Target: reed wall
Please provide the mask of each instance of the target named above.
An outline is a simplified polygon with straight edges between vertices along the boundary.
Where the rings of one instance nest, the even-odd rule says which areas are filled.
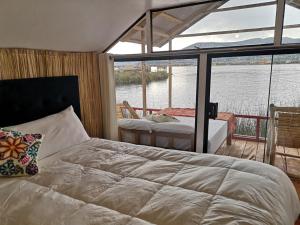
[[[39,77],[47,77],[73,75],[77,75],[79,79],[79,86],[82,122],[90,136],[97,137],[102,137],[103,135],[102,107],[101,102],[99,69],[98,64],[98,54],[90,52],[86,53],[61,52],[53,51],[36,50],[22,49],[0,49],[0,80],[9,79],[34,78]]]

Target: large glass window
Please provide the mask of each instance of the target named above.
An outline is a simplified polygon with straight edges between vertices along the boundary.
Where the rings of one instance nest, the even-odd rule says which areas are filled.
[[[218,103],[219,111],[217,119],[209,121],[210,127],[209,133],[213,133],[211,136],[211,146],[218,141],[218,154],[224,154],[233,156],[258,160],[263,161],[266,134],[266,125],[268,109],[269,86],[271,70],[271,61],[272,57],[269,55],[263,55],[259,56],[250,56],[219,58],[213,59],[211,73],[211,82],[210,101]],[[227,139],[223,146],[224,140]],[[217,137],[222,137],[222,140]]]
[[[284,26],[282,43],[285,44],[300,43],[300,3],[299,1],[287,0],[286,2],[285,9]]]
[[[276,2],[272,1],[245,1],[231,0],[226,3],[219,1],[211,3],[200,4],[189,6],[153,12],[152,16],[153,42],[153,51],[163,51],[168,50],[168,42],[172,39],[172,50],[194,49],[201,48],[216,48],[221,47],[272,44],[274,37],[275,18],[276,12]]]
[[[264,45],[270,45],[274,44],[275,27],[276,19],[277,1],[267,0],[230,0],[228,1],[216,1],[192,4],[185,6],[171,8],[151,11],[151,21],[152,47],[152,52],[194,49],[202,49],[232,47]],[[124,54],[141,53],[145,52],[146,36],[151,34],[145,34],[151,29],[147,29],[146,15],[131,28],[109,52],[115,54]],[[299,1],[293,0],[286,0],[284,10],[285,10],[282,37],[282,44],[300,44],[300,5]]]
[[[300,54],[285,54],[281,55],[274,55],[274,62],[272,76],[272,80],[270,96],[270,104],[274,104],[278,106],[296,107],[300,107]]]
[[[273,43],[274,30],[270,31],[263,31],[246,33],[234,34],[224,34],[204,36],[192,37],[186,37],[184,36],[175,38],[172,40],[173,46],[172,50],[179,50],[209,48],[221,48],[226,47],[243,46],[247,46],[265,44],[269,44]],[[257,37],[261,36],[266,37],[262,39]]]
[[[275,131],[275,135],[269,135],[269,138],[274,140],[275,149],[277,153],[274,158],[274,165],[279,167],[291,176],[298,177],[300,176],[299,170],[300,164],[300,159],[291,156],[299,156],[299,140],[298,142],[300,127],[300,116],[299,118],[300,109],[300,54],[285,54],[283,55],[274,55],[274,60],[272,76],[272,81],[270,89],[270,104],[274,105],[275,108],[280,109],[272,116],[272,109],[269,114],[270,116],[269,129]],[[288,156],[280,155],[281,153],[289,155]],[[286,107],[286,109],[279,107]],[[274,119],[272,124],[272,118]]]
[[[266,6],[251,8],[231,10],[229,11],[218,11],[218,9],[206,16],[181,34],[190,34],[210,32],[225,31],[239,30],[244,29],[249,29],[267,27],[273,27],[275,24],[275,19],[276,5],[272,5],[270,6]],[[260,18],[264,18],[263,20]]]
[[[159,60],[126,62],[115,62],[116,95],[117,110],[119,121],[119,127],[122,141],[137,143],[136,135],[138,135],[138,144],[143,144],[189,151],[195,151],[196,98],[198,62],[197,58],[192,58],[188,59]],[[161,120],[164,122],[174,122],[172,123],[157,123]],[[138,119],[132,121],[131,118]],[[137,113],[137,117],[133,114]],[[135,131],[135,135],[131,134]]]
[[[117,55],[126,54],[141,54],[142,52],[142,48],[141,44],[138,44],[130,42],[124,42],[120,41],[114,45],[108,52],[108,53],[113,54],[119,54]]]
[[[265,3],[267,1],[265,0],[231,0],[229,1],[228,1],[223,5],[219,8],[235,7],[238,6],[253,4],[261,3]],[[271,3],[271,0],[270,1]]]
[[[216,154],[227,155],[240,158],[245,158],[260,161],[270,162],[283,170],[289,174],[295,176],[300,176],[299,171],[300,161],[298,157],[300,143],[298,140],[300,128],[300,122],[299,118],[300,108],[300,54],[275,54],[273,55],[262,55],[216,58],[212,58],[211,77],[210,102],[218,103],[219,112],[215,120],[209,119],[208,134],[208,151],[217,149]]]
[[[135,107],[139,107],[142,108],[143,106],[142,83],[142,62],[138,61],[134,61],[132,62],[116,62],[114,65],[114,69],[116,84],[116,104],[120,104],[125,100],[129,101],[130,104]]]
[[[147,108],[154,109],[163,109],[168,107],[187,108],[195,108],[196,102],[197,69],[197,59],[180,59],[178,60],[168,60],[146,61],[124,62],[115,62],[115,69],[116,91],[116,103],[121,103],[125,100],[132,104],[134,107],[143,108],[143,91],[142,78],[144,73],[146,84],[146,102]]]

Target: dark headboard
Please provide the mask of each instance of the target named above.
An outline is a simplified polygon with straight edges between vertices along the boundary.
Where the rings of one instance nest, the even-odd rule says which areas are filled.
[[[79,99],[78,76],[64,76],[62,77],[32,78],[27,79],[5,80],[0,81],[0,127],[10,126],[34,120],[59,112],[72,105],[76,114],[80,117],[80,104]]]

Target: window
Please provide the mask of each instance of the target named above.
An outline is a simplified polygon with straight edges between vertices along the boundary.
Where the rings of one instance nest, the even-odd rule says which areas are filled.
[[[158,60],[123,62],[115,62],[116,94],[116,98],[117,106],[123,108],[123,110],[117,110],[117,114],[118,118],[130,118],[131,113],[122,106],[123,101],[127,101],[140,117],[149,116],[156,113],[166,114],[176,117],[179,123],[171,125],[167,123],[160,123],[156,124],[148,135],[142,134],[144,132],[138,132],[142,137],[140,138],[141,144],[152,145],[154,140],[150,141],[149,135],[156,139],[155,145],[159,147],[172,148],[183,150],[195,151],[195,143],[196,105],[198,58],[186,58],[184,59]],[[132,142],[133,138],[123,130],[121,136],[123,141]],[[138,120],[138,122],[145,122],[145,120]],[[141,129],[147,129],[146,126]],[[186,127],[183,129],[183,124]]]
[[[268,44],[272,44],[274,40],[274,33],[276,10],[276,1],[243,1],[231,0],[224,4],[222,1],[202,4],[152,12],[153,45],[153,51],[178,50],[205,48],[214,48],[236,46],[242,46]],[[172,48],[168,48],[168,42],[172,40]]]
[[[228,1],[223,5],[219,8],[237,7],[235,6],[247,5],[251,4],[264,3],[267,1],[265,0],[231,0],[229,1]],[[271,3],[271,0],[270,1]]]
[[[300,2],[298,1],[286,0],[285,10],[284,25],[282,43],[285,44],[300,43]]]
[[[270,96],[270,104],[274,104],[277,106],[300,107],[300,54],[284,54],[282,55],[274,55],[274,62],[272,76],[272,82]]]
[[[197,67],[197,59],[176,59],[172,60],[139,61],[125,62],[116,62],[114,66],[115,70],[116,90],[116,103],[119,104],[126,100],[134,107],[143,108],[143,104],[145,104],[148,109],[162,109],[170,107],[181,108],[195,108],[196,104]],[[146,82],[145,89],[146,102],[143,103],[143,74],[145,77]]]
[[[151,11],[151,20],[152,48],[152,52],[182,50],[220,48],[245,46],[268,45],[274,45],[274,40],[277,4],[277,0],[230,0],[228,1],[219,1],[190,4],[186,6],[176,7]],[[145,47],[146,43],[147,21],[145,15],[141,20],[136,23],[131,30],[127,32],[113,48],[109,52],[115,54],[129,54],[146,52]],[[300,2],[295,0],[285,0],[285,11],[282,38],[282,44],[295,44],[300,43]]]
[[[291,143],[296,143],[293,135],[298,135],[291,132],[289,138],[283,140],[281,135],[286,135],[286,133],[277,133],[275,135],[267,129],[273,129],[276,125],[272,119],[275,115],[270,112],[271,105],[278,107],[284,107],[292,111],[296,109],[292,107],[300,107],[300,54],[295,53],[291,54],[276,54],[243,56],[239,56],[219,58],[213,58],[211,69],[210,102],[218,102],[219,114],[217,120],[224,119],[223,114],[233,113],[236,120],[232,143],[228,146],[228,142],[222,144],[217,153],[238,157],[268,162],[269,156],[266,141],[275,139],[280,136],[279,140],[276,144],[276,151],[289,154],[289,157],[284,158],[280,156],[275,157],[275,165],[289,173],[294,175],[298,172],[292,169],[295,161],[291,156],[298,155],[298,150]],[[284,111],[282,118],[287,118],[284,123],[281,122],[280,127],[287,132],[293,131],[296,126],[292,127],[295,122],[291,116]],[[216,121],[209,119],[208,142],[209,144],[210,132],[212,133],[217,125]],[[278,119],[280,115],[276,115],[276,119]],[[231,129],[230,123],[227,123]]]
[[[245,56],[237,57],[217,58],[212,60],[211,81],[210,102],[217,102],[219,107],[219,112],[227,114],[230,113],[234,114],[236,119],[236,128],[233,136],[235,140],[254,140],[257,142],[263,141],[266,136],[266,123],[268,108],[269,87],[271,70],[271,62],[272,56],[268,55],[260,55],[256,56]],[[256,157],[262,161],[263,157],[263,150]],[[245,142],[237,142],[237,144],[243,143]]]
[[[272,44],[274,39],[274,30],[271,31],[264,31],[247,33],[231,34],[223,34],[206,36],[192,37],[179,37],[172,40],[173,46],[172,50],[200,49],[207,48],[221,48],[225,47],[246,46],[266,44]],[[260,36],[262,38],[256,38]]]
[[[116,102],[117,104],[121,104],[124,100],[128,101],[132,106],[142,108],[143,106],[142,83],[142,62],[138,61],[134,61],[136,62],[116,62],[114,65],[114,69],[116,84]]]
[[[141,54],[142,52],[141,45],[139,44],[128,42],[123,42],[121,41],[117,43],[108,51],[108,53],[115,54]]]

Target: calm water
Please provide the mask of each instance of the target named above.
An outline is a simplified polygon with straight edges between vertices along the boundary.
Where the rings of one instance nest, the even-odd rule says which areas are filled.
[[[219,102],[219,111],[230,111],[235,113],[254,114],[265,115],[268,104],[268,97],[271,65],[228,65],[226,66],[213,66],[212,70],[211,93],[211,102]],[[270,103],[274,103],[278,105],[295,106],[300,106],[300,64],[286,64],[282,65],[274,64],[271,87]],[[194,108],[196,104],[196,79],[197,67],[190,66],[184,67],[173,67],[173,107],[189,107]],[[147,107],[152,108],[163,108],[168,107],[168,80],[149,83],[147,86]],[[126,86],[118,86],[116,89],[117,103],[127,99],[132,106],[142,107],[142,85],[128,85]]]

